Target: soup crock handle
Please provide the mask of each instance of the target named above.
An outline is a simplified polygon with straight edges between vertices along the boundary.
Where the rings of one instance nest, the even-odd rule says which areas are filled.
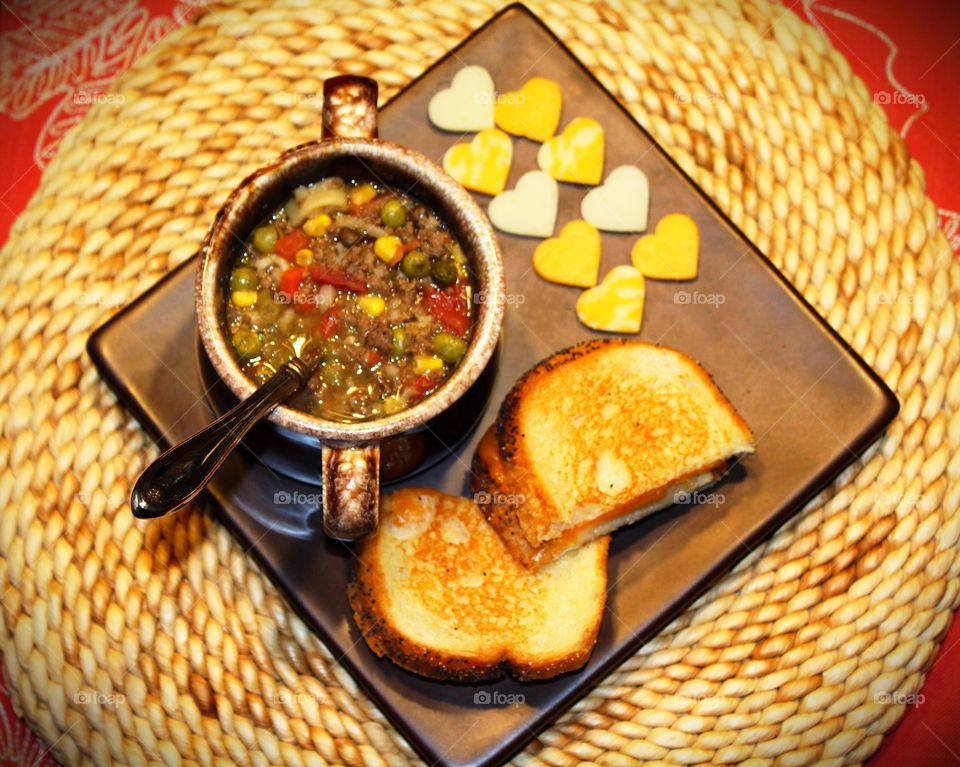
[[[332,538],[343,540],[353,540],[374,532],[378,526],[379,484],[379,464],[380,450],[378,442],[344,447],[322,445],[323,504],[323,520],[325,533]]]
[[[322,445],[323,514],[325,532],[334,539],[348,540],[360,538],[375,531],[378,524],[379,486],[379,444],[374,442],[346,445]],[[323,138],[377,138],[377,83],[371,79],[350,74],[327,79],[324,83],[324,98],[322,114]]]
[[[365,77],[353,75],[342,75],[324,80],[322,119],[322,138],[377,138],[377,110],[378,88],[376,81]]]

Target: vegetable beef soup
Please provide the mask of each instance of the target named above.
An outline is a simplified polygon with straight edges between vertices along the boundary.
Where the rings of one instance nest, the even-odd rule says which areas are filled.
[[[344,422],[372,419],[401,411],[430,394],[448,378],[464,356],[471,333],[473,285],[468,263],[459,243],[436,213],[417,199],[377,183],[329,177],[317,183],[297,188],[288,202],[253,231],[230,272],[226,298],[227,336],[241,369],[256,383],[264,382],[297,353],[318,365],[305,388],[290,399],[289,405],[322,418]]]

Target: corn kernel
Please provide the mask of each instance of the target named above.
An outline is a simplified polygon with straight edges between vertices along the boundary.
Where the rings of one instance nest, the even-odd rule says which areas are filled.
[[[405,400],[398,395],[392,395],[384,398],[383,403],[385,413],[389,415],[402,411],[406,406]]]
[[[386,236],[378,237],[374,244],[374,252],[383,262],[390,266],[396,265],[402,259],[401,241],[397,236]]]
[[[376,317],[383,313],[385,309],[385,301],[380,295],[371,294],[369,295],[363,295],[357,298],[357,304],[363,312],[372,317]]]
[[[256,303],[258,294],[256,290],[234,290],[231,295],[231,300],[234,305],[240,308],[246,308],[252,306]]]
[[[326,233],[333,221],[329,215],[324,213],[309,219],[303,224],[303,229],[306,234],[312,237],[319,237]]]
[[[365,183],[352,190],[350,194],[350,203],[355,206],[362,205],[374,199],[378,193],[376,189],[369,183]]]
[[[428,355],[417,355],[414,360],[414,369],[417,374],[422,374],[443,369],[444,365],[443,360],[436,356]]]
[[[307,248],[304,248],[297,251],[294,258],[296,264],[300,266],[306,266],[313,262],[313,253],[311,249]]]

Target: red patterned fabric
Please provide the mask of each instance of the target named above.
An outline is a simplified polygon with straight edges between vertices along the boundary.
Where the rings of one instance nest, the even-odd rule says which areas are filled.
[[[10,226],[36,189],[42,169],[54,155],[61,138],[103,94],[110,81],[165,34],[187,21],[205,0],[8,0],[0,4],[0,139],[4,148],[4,177],[0,187],[0,242],[7,239]],[[919,0],[907,6],[893,0],[781,0],[786,7],[824,31],[862,79],[925,170],[929,192],[940,208],[941,224],[956,252],[960,251],[960,134],[960,88],[956,85],[960,64],[960,4],[955,0]],[[870,767],[887,767],[955,765],[960,761],[960,733],[953,704],[960,677],[960,622],[954,621],[926,685],[899,728],[887,739]],[[0,683],[0,767],[54,767],[55,762],[41,742],[13,712],[7,688]]]
[[[960,121],[960,89],[956,81],[960,68],[960,4],[955,0],[921,0],[909,5],[891,0],[840,0],[836,2],[815,2],[811,0],[789,0],[782,3],[805,20],[824,31],[838,50],[847,58],[853,70],[866,84],[875,101],[883,107],[892,126],[904,136],[912,155],[925,170],[930,196],[938,205],[942,227],[950,239],[955,252],[960,253],[960,186],[955,182],[960,165],[960,137],[956,134]]]
[[[0,242],[7,239],[9,228],[39,183],[40,173],[54,155],[62,135],[80,120],[89,105],[102,98],[109,83],[169,31],[184,23],[206,0],[22,0],[0,4],[0,132],[5,146],[4,181],[0,190]]]

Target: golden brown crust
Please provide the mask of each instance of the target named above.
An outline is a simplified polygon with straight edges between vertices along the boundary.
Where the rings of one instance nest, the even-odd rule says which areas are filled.
[[[528,569],[533,569],[553,560],[555,556],[547,557],[543,546],[535,547],[530,544],[517,522],[516,506],[507,500],[513,495],[510,489],[496,483],[491,475],[486,462],[478,453],[473,456],[473,479],[471,489],[479,507],[490,526],[496,531],[510,555]]]
[[[543,359],[520,377],[505,397],[501,405],[496,423],[498,443],[501,455],[506,462],[513,462],[518,442],[523,438],[516,419],[526,388],[541,376],[565,364],[603,347],[617,344],[632,343],[627,339],[599,339],[574,345]]]
[[[515,459],[518,445],[524,436],[517,422],[517,417],[527,389],[545,374],[597,350],[614,346],[648,346],[674,353],[693,363],[697,372],[709,386],[722,394],[724,407],[731,416],[753,441],[752,431],[726,397],[711,375],[699,362],[668,346],[626,338],[610,338],[587,341],[566,348],[542,360],[520,377],[505,397],[501,405],[496,423],[497,437],[501,455],[505,461],[512,463]]]
[[[394,630],[391,624],[381,611],[382,602],[390,597],[382,589],[384,577],[375,554],[375,540],[369,539],[361,544],[358,561],[354,565],[352,578],[348,586],[348,598],[353,610],[355,623],[370,649],[379,657],[385,657],[406,670],[433,679],[467,682],[496,679],[503,676],[502,659],[499,655],[487,661],[440,652],[436,649],[423,646]]]
[[[569,654],[550,663],[540,664],[518,662],[514,659],[509,660],[509,673],[520,681],[528,681],[548,679],[560,674],[578,670],[584,666],[591,656],[596,644],[602,622],[603,610],[597,613],[597,618],[590,632],[575,652]],[[610,536],[605,536],[597,540],[599,544],[603,546],[602,591],[605,600],[608,581],[606,563],[609,552]]]
[[[635,522],[659,509],[644,510],[643,504],[633,511],[612,510],[609,514],[594,520],[571,536],[563,536],[545,541],[535,546],[529,542],[521,529],[515,504],[502,503],[480,506],[488,522],[498,534],[510,554],[529,570],[534,571],[554,561],[566,553],[610,533],[617,527]],[[474,481],[472,487],[475,494],[485,497],[500,498],[512,497],[507,489],[495,482],[483,458],[478,453],[474,455],[473,467]],[[702,475],[711,475],[699,487],[708,485],[720,478],[730,466],[727,462],[703,469]],[[633,506],[632,502],[625,505],[629,510]],[[673,495],[669,487],[666,495]]]
[[[578,344],[540,362],[518,380],[501,405],[497,421],[485,434],[473,458],[471,488],[483,516],[501,540],[506,553],[529,570],[537,570],[570,550],[597,538],[604,547],[604,562],[609,544],[608,530],[636,519],[669,503],[669,490],[687,482],[700,486],[716,479],[722,472],[724,460],[678,477],[664,487],[612,504],[603,514],[546,540],[534,535],[539,518],[558,514],[540,490],[527,438],[521,430],[521,408],[540,378],[575,360],[613,346],[654,346],[630,339],[607,339]],[[467,682],[500,678],[505,672],[521,680],[544,679],[582,667],[592,653],[601,623],[600,612],[576,649],[565,656],[551,661],[512,657],[511,647],[497,647],[488,653],[468,657],[421,645],[390,625],[390,594],[384,592],[376,538],[364,542],[348,593],[357,624],[373,652],[412,672],[431,678]],[[701,365],[669,347],[658,347],[695,364],[691,369],[719,396],[717,403],[727,409],[735,424],[752,440],[751,432]],[[606,570],[602,572],[604,594],[606,589]],[[499,553],[496,561],[502,561],[505,555]]]
[[[508,652],[486,661],[478,658],[448,654],[416,643],[392,629],[391,625],[379,612],[379,598],[367,579],[359,573],[366,567],[358,564],[354,577],[348,586],[348,597],[354,612],[355,623],[370,649],[379,657],[388,659],[405,670],[432,679],[455,682],[473,682],[497,680],[507,674],[520,681],[542,680],[580,669],[591,656],[596,643],[602,621],[603,612],[599,610],[597,619],[589,634],[574,652],[549,663],[524,662],[511,658]],[[603,570],[603,591],[606,592],[606,566]]]
[[[752,432],[703,366],[688,356],[670,347],[627,338],[614,338],[589,341],[569,347],[541,361],[519,378],[502,403],[495,426],[499,461],[503,463],[500,473],[509,485],[501,490],[525,498],[524,506],[512,508],[510,514],[491,515],[490,520],[506,542],[508,534],[515,542],[510,551],[528,566],[538,566],[540,555],[531,552],[543,551],[543,564],[570,549],[569,541],[561,545],[555,540],[556,532],[545,534],[559,516],[559,512],[543,492],[533,469],[534,457],[529,454],[529,443],[522,429],[521,409],[533,390],[541,380],[564,366],[584,357],[614,347],[649,347],[670,353],[683,361],[717,397],[717,405],[744,433],[746,442],[753,442]],[[623,505],[624,510],[647,503],[644,499],[636,498]],[[689,472],[696,474],[712,470],[714,466],[706,464]],[[521,535],[527,547],[515,543]],[[580,545],[590,539],[580,537],[575,545]]]
[[[385,657],[410,672],[433,679],[458,682],[473,682],[497,679],[507,674],[519,680],[545,679],[580,668],[589,659],[595,645],[603,615],[602,606],[606,591],[606,562],[610,538],[599,541],[602,551],[599,573],[601,597],[594,621],[572,652],[547,662],[514,657],[511,648],[497,647],[485,657],[473,654],[465,656],[422,645],[395,628],[388,615],[391,595],[384,587],[386,579],[381,568],[378,534],[359,543],[358,556],[348,588],[348,596],[357,626],[371,650],[379,657]]]
[[[497,483],[493,478],[487,464],[478,451],[474,456],[472,464],[473,479],[470,487],[487,521],[500,537],[511,556],[529,569],[535,569],[553,561],[568,548],[558,540],[543,542],[538,547],[531,544],[520,527],[516,507],[509,499],[516,497],[516,490]]]

